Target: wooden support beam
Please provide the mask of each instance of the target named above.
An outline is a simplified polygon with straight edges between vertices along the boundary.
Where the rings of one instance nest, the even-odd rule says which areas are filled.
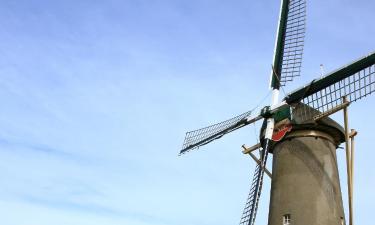
[[[344,122],[345,138],[346,158],[347,176],[348,190],[349,210],[349,225],[354,225],[353,222],[353,213],[352,194],[352,183],[351,164],[351,155],[349,146],[350,136],[349,138],[348,112],[347,107],[345,107],[343,108],[344,114]],[[346,96],[343,97],[343,103],[347,102]]]
[[[350,139],[350,157],[351,155],[350,161],[351,179],[351,190],[352,204],[354,204],[354,152],[355,140],[355,136],[359,133],[356,130],[352,129],[349,135]],[[353,211],[355,210],[353,209],[352,209]]]
[[[261,161],[251,152],[253,151],[255,150],[253,150],[247,153],[243,153],[245,154],[249,154],[258,165],[262,164],[261,163]],[[265,173],[269,176],[270,179],[272,179],[272,174],[265,166],[264,169]],[[251,148],[246,148],[246,146],[244,145],[242,145],[243,150],[244,148],[243,152]]]
[[[346,101],[346,98],[345,101],[341,104],[325,112],[319,114],[313,117],[313,118],[315,122],[321,119],[331,115],[343,109],[344,109],[350,105],[350,102]]]
[[[242,145],[242,148],[245,149],[241,152],[244,154],[248,154],[260,148],[261,148],[261,144],[259,143],[255,145],[248,148],[244,145]]]
[[[254,160],[259,166],[261,162],[260,161],[254,154],[250,152],[249,154]],[[272,178],[272,173],[265,167],[264,166],[264,170],[267,175],[268,175],[271,180]]]

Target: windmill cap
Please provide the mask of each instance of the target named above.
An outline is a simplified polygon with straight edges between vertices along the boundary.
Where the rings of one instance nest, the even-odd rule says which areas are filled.
[[[315,121],[313,117],[320,114],[321,112],[305,104],[299,103],[298,105],[292,106],[291,115],[289,124],[292,124],[292,128],[289,134],[298,131],[298,132],[303,131],[316,131],[324,133],[330,136],[330,140],[332,140],[337,148],[341,143],[345,142],[345,135],[344,128],[338,123],[332,119],[328,117],[323,117],[322,119]],[[261,139],[264,139],[264,133],[266,125],[267,124],[263,124],[261,132]],[[275,124],[275,127],[279,126],[280,123],[285,123],[285,121],[281,121]],[[279,141],[280,142],[288,138],[288,133],[284,138]],[[293,135],[289,135],[290,138]]]

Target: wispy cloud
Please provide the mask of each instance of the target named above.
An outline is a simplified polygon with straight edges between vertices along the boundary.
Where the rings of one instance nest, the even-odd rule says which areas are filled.
[[[28,142],[19,140],[7,139],[3,137],[0,137],[0,146],[1,146],[0,150],[4,150],[8,149],[15,150],[30,151],[34,151],[39,153],[43,153],[59,157],[62,157],[68,159],[72,159],[77,157],[72,154],[46,145],[41,144],[33,143]]]
[[[171,221],[151,215],[140,213],[127,211],[123,211],[119,209],[115,209],[111,207],[93,203],[83,203],[71,201],[60,199],[49,199],[40,197],[30,196],[20,196],[20,200],[31,204],[40,205],[48,208],[52,208],[60,210],[64,210],[69,211],[86,213],[90,214],[94,214],[98,216],[111,217],[122,218],[122,219],[126,218],[155,224],[172,224]]]

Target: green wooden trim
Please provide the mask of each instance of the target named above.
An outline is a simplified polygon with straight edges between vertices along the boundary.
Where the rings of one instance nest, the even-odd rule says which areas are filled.
[[[344,67],[335,71],[324,77],[320,79],[314,80],[310,83],[303,87],[287,95],[284,100],[289,104],[296,103],[300,101],[304,98],[320,91],[327,87],[336,83],[358,72],[375,64],[375,52],[370,54]]]
[[[291,115],[291,113],[290,106],[286,107],[283,107],[281,108],[273,114],[273,117],[275,121],[275,123],[277,123],[285,119],[289,119],[292,120]]]
[[[274,60],[273,64],[272,79],[271,85],[273,89],[280,89],[281,69],[282,61],[285,36],[286,28],[287,24],[287,20],[289,8],[289,4],[290,0],[283,0],[282,2],[280,19],[278,27],[277,41],[276,46]]]

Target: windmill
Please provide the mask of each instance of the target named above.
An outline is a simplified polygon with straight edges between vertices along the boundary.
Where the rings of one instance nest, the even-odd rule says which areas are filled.
[[[322,77],[313,80],[304,86],[286,95],[283,100],[279,102],[279,90],[289,82],[301,75],[301,67],[304,44],[306,17],[306,0],[282,0],[270,81],[272,96],[270,105],[265,107],[258,113],[254,115],[252,110],[224,121],[198,130],[187,132],[185,138],[180,155],[205,145],[231,132],[263,119],[263,125],[261,131],[260,143],[248,148],[243,146],[245,154],[250,154],[257,163],[247,201],[239,225],[254,225],[265,172],[271,176],[266,167],[269,152],[273,154],[273,163],[271,189],[271,197],[269,211],[269,225],[286,224],[310,224],[329,225],[334,224],[345,225],[345,220],[335,151],[341,143],[346,142],[346,149],[349,203],[349,224],[353,225],[352,191],[353,179],[353,158],[349,148],[349,138],[354,138],[355,132],[348,133],[347,108],[350,104],[371,94],[375,91],[375,52],[368,55]],[[345,129],[327,116],[344,109],[345,123]],[[251,153],[258,149],[260,154],[259,160]]]

